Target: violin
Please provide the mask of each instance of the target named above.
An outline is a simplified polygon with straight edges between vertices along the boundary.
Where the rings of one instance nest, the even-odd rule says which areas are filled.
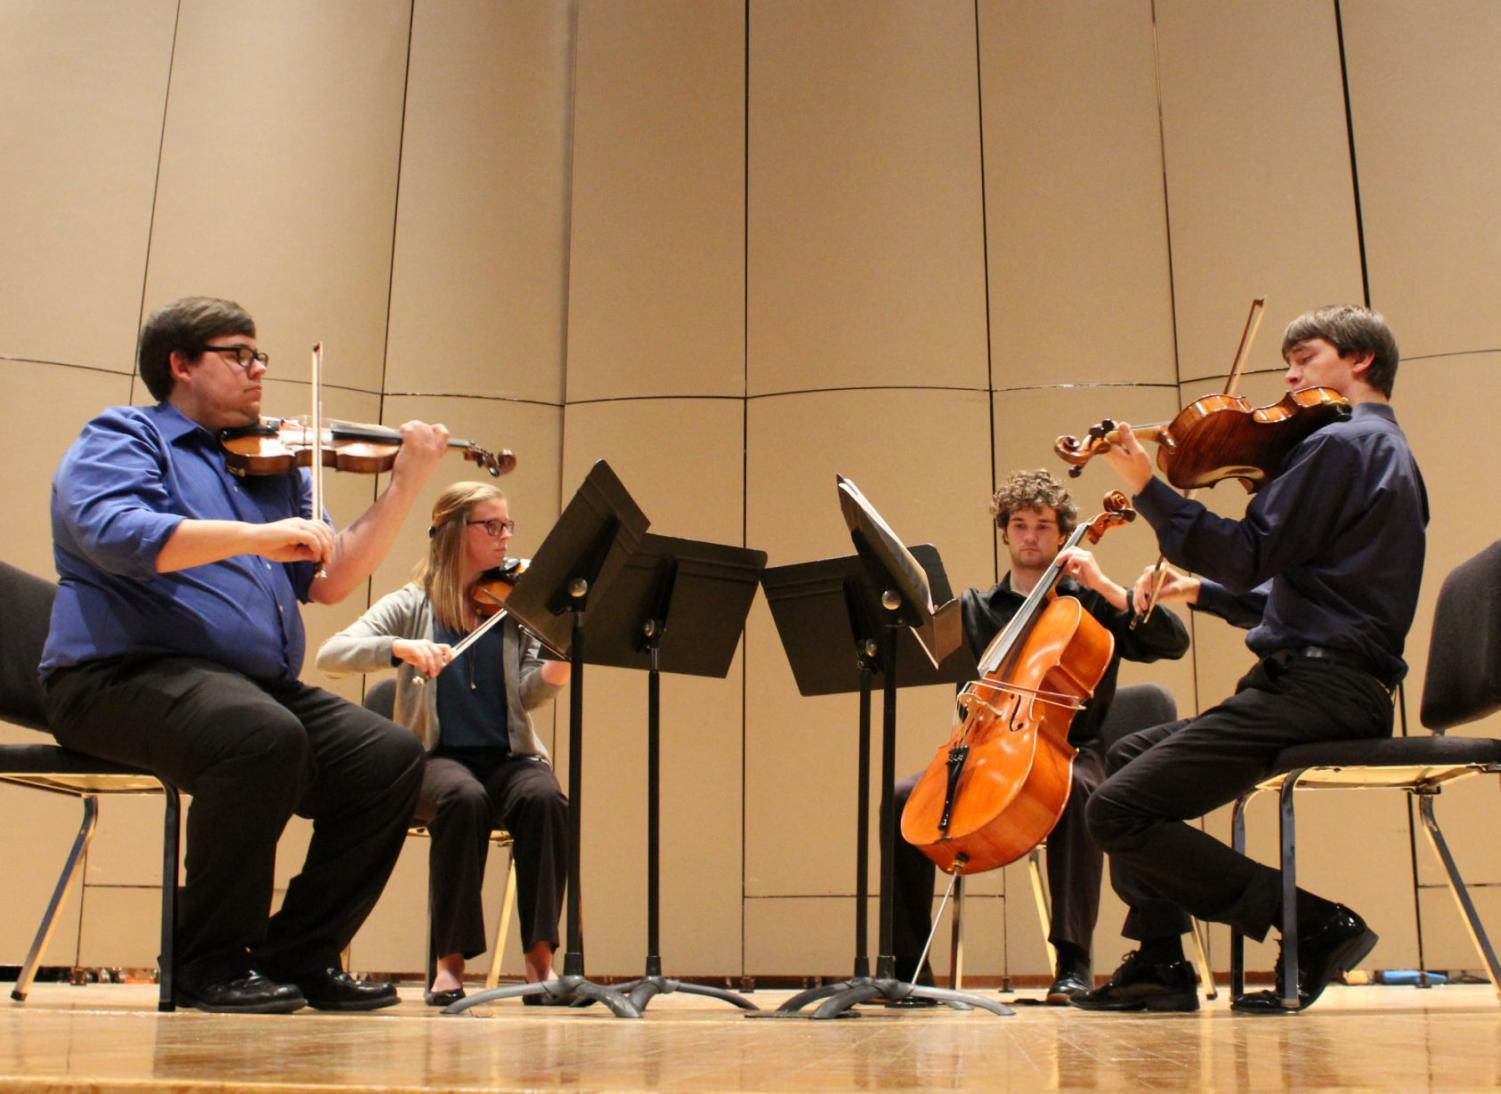
[[[299,467],[312,465],[315,432],[307,420],[294,418],[263,418],[258,424],[222,430],[218,435],[225,452],[228,469],[236,476],[286,474]],[[319,435],[323,467],[358,473],[385,473],[391,470],[402,442],[400,431],[384,427],[329,420]],[[510,472],[516,465],[516,456],[508,449],[491,452],[470,441],[450,437],[447,447],[461,450],[465,458],[477,464],[493,477]]]
[[[1351,413],[1348,401],[1332,389],[1312,386],[1287,393],[1278,402],[1257,408],[1239,394],[1217,393],[1200,398],[1183,409],[1170,422],[1131,427],[1137,438],[1158,442],[1157,465],[1172,486],[1185,490],[1211,486],[1227,479],[1239,479],[1249,494],[1255,492],[1279,474],[1288,453],[1310,434],[1331,423],[1347,419]],[[1083,441],[1069,434],[1056,439],[1054,450],[1070,466],[1069,475],[1076,478],[1090,460],[1120,441],[1116,422],[1107,419],[1092,427]]]
[[[1061,815],[1069,797],[1075,749],[1068,743],[1069,726],[1107,671],[1114,653],[1114,636],[1073,597],[1056,595],[1055,586],[1064,569],[1056,557],[1010,622],[989,645],[980,659],[981,678],[966,685],[958,697],[964,719],[934,756],[911,793],[901,819],[902,836],[949,874],[978,873],[1008,864],[1025,855],[1047,837]],[[1096,544],[1106,531],[1136,518],[1124,495],[1114,491],[1105,498],[1105,511],[1071,533],[1064,549],[1086,540]]]

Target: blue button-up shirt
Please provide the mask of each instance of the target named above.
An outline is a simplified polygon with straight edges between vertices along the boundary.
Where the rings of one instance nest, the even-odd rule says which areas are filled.
[[[296,679],[305,653],[305,635],[297,602],[306,600],[314,571],[312,563],[275,563],[249,553],[170,573],[156,572],[157,555],[183,519],[270,522],[311,512],[311,487],[307,473],[236,478],[228,472],[221,446],[213,435],[168,404],[111,408],[89,423],[65,456],[53,480],[51,514],[59,587],[40,671],[44,677],[57,669],[140,650],[158,650],[213,660],[259,679]]]
[[[1414,616],[1424,562],[1428,504],[1423,479],[1389,404],[1361,402],[1348,420],[1324,426],[1292,449],[1279,475],[1256,494],[1240,522],[1218,516],[1154,478],[1134,501],[1155,530],[1166,558],[1205,577],[1196,606],[1250,628],[1246,644],[1260,656],[1311,644],[1361,655],[1392,679],[1406,670],[1401,653]]]

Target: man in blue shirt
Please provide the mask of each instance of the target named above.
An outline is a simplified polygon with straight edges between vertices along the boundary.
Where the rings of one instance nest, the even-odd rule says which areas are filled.
[[[1186,914],[1230,924],[1259,940],[1281,920],[1280,874],[1246,858],[1187,822],[1233,800],[1263,778],[1277,753],[1299,743],[1387,736],[1392,731],[1392,693],[1406,669],[1401,652],[1416,606],[1423,565],[1428,507],[1422,477],[1388,403],[1400,356],[1384,318],[1359,307],[1326,307],[1300,316],[1287,327],[1282,348],[1289,388],[1328,387],[1347,398],[1353,414],[1310,435],[1290,452],[1277,477],[1255,494],[1242,521],[1223,518],[1180,496],[1154,476],[1151,459],[1126,425],[1106,457],[1134,495],[1136,508],[1152,524],[1167,559],[1201,576],[1173,572],[1162,593],[1250,628],[1246,644],[1260,659],[1229,698],[1201,715],[1133,734],[1109,750],[1110,776],[1090,801],[1088,827],[1111,856],[1113,883],[1130,908],[1123,933],[1141,943],[1105,985],[1072,1001],[1090,1010],[1196,1010],[1195,974],[1184,961],[1178,937],[1187,925]],[[1355,967],[1378,938],[1354,911],[1299,889],[1296,901],[1300,1006],[1310,1006],[1333,977]],[[1260,991],[1232,1001],[1233,1010],[1262,1014],[1284,1012],[1275,992]],[[1134,594],[1143,608],[1148,586],[1145,574]]]
[[[186,824],[186,877],[179,913],[177,984],[181,1002],[215,1012],[287,1012],[308,1004],[322,1009],[365,1010],[397,1003],[392,986],[355,980],[340,968],[340,953],[365,919],[395,864],[420,786],[422,749],[410,733],[352,703],[298,681],[306,643],[298,601],[337,602],[363,584],[392,541],[413,500],[446,448],[445,428],[408,422],[387,489],[363,516],[337,534],[312,508],[307,473],[237,478],[227,470],[218,430],[257,423],[268,358],[257,348],[255,323],[236,303],[190,297],[153,312],[140,333],[139,370],[157,405],[110,408],[89,423],[65,456],[53,481],[52,522],[59,587],[41,667],[53,733],[67,748],[149,769],[194,796]],[[306,859],[275,917],[270,915],[277,841],[293,812],[315,821]]]

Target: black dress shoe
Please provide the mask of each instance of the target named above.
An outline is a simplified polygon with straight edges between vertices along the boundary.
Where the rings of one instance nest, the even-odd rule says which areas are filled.
[[[424,1003],[430,1007],[445,1008],[466,997],[466,992],[461,986],[460,988],[442,991],[427,991],[424,996]]]
[[[1312,1005],[1335,976],[1345,974],[1367,956],[1378,941],[1378,937],[1358,914],[1342,905],[1336,905],[1331,913],[1321,922],[1307,931],[1300,931],[1297,950],[1298,964],[1298,1007],[1284,1008],[1279,995],[1280,988],[1249,993],[1234,1000],[1230,1009],[1241,1013],[1266,1014],[1292,1013]],[[1276,975],[1280,986],[1283,959],[1280,953],[1276,965]]]
[[[289,1013],[305,1006],[307,1001],[297,986],[273,981],[253,971],[244,976],[205,984],[190,988],[179,983],[174,992],[176,1002],[180,1005],[216,1013]]]
[[[1072,999],[1089,991],[1091,976],[1087,973],[1081,973],[1075,970],[1067,970],[1059,973],[1048,990],[1045,999],[1046,1005],[1067,1006]]]
[[[340,968],[328,968],[318,973],[296,979],[297,986],[309,1005],[319,1010],[360,1011],[377,1009],[398,1004],[400,1000],[393,985],[356,979]]]
[[[1073,1006],[1088,1010],[1103,1011],[1152,1011],[1156,1012],[1195,1011],[1199,1009],[1196,972],[1186,961],[1151,963],[1140,960],[1139,951],[1131,951],[1103,987],[1072,996],[1069,1001]]]

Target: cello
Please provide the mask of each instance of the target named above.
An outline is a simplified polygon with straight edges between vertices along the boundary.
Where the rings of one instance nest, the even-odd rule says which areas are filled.
[[[912,791],[901,818],[901,834],[947,873],[956,875],[982,872],[1016,861],[1043,840],[1054,827],[1068,801],[1075,750],[1067,741],[1072,716],[1084,707],[1108,667],[1114,652],[1114,637],[1073,597],[1055,595],[1063,551],[1086,541],[1096,545],[1106,531],[1136,518],[1124,495],[1114,491],[1105,498],[1105,511],[1076,528],[1008,625],[990,643],[979,661],[980,678],[964,686],[957,700],[965,715],[946,744],[940,747]]]

